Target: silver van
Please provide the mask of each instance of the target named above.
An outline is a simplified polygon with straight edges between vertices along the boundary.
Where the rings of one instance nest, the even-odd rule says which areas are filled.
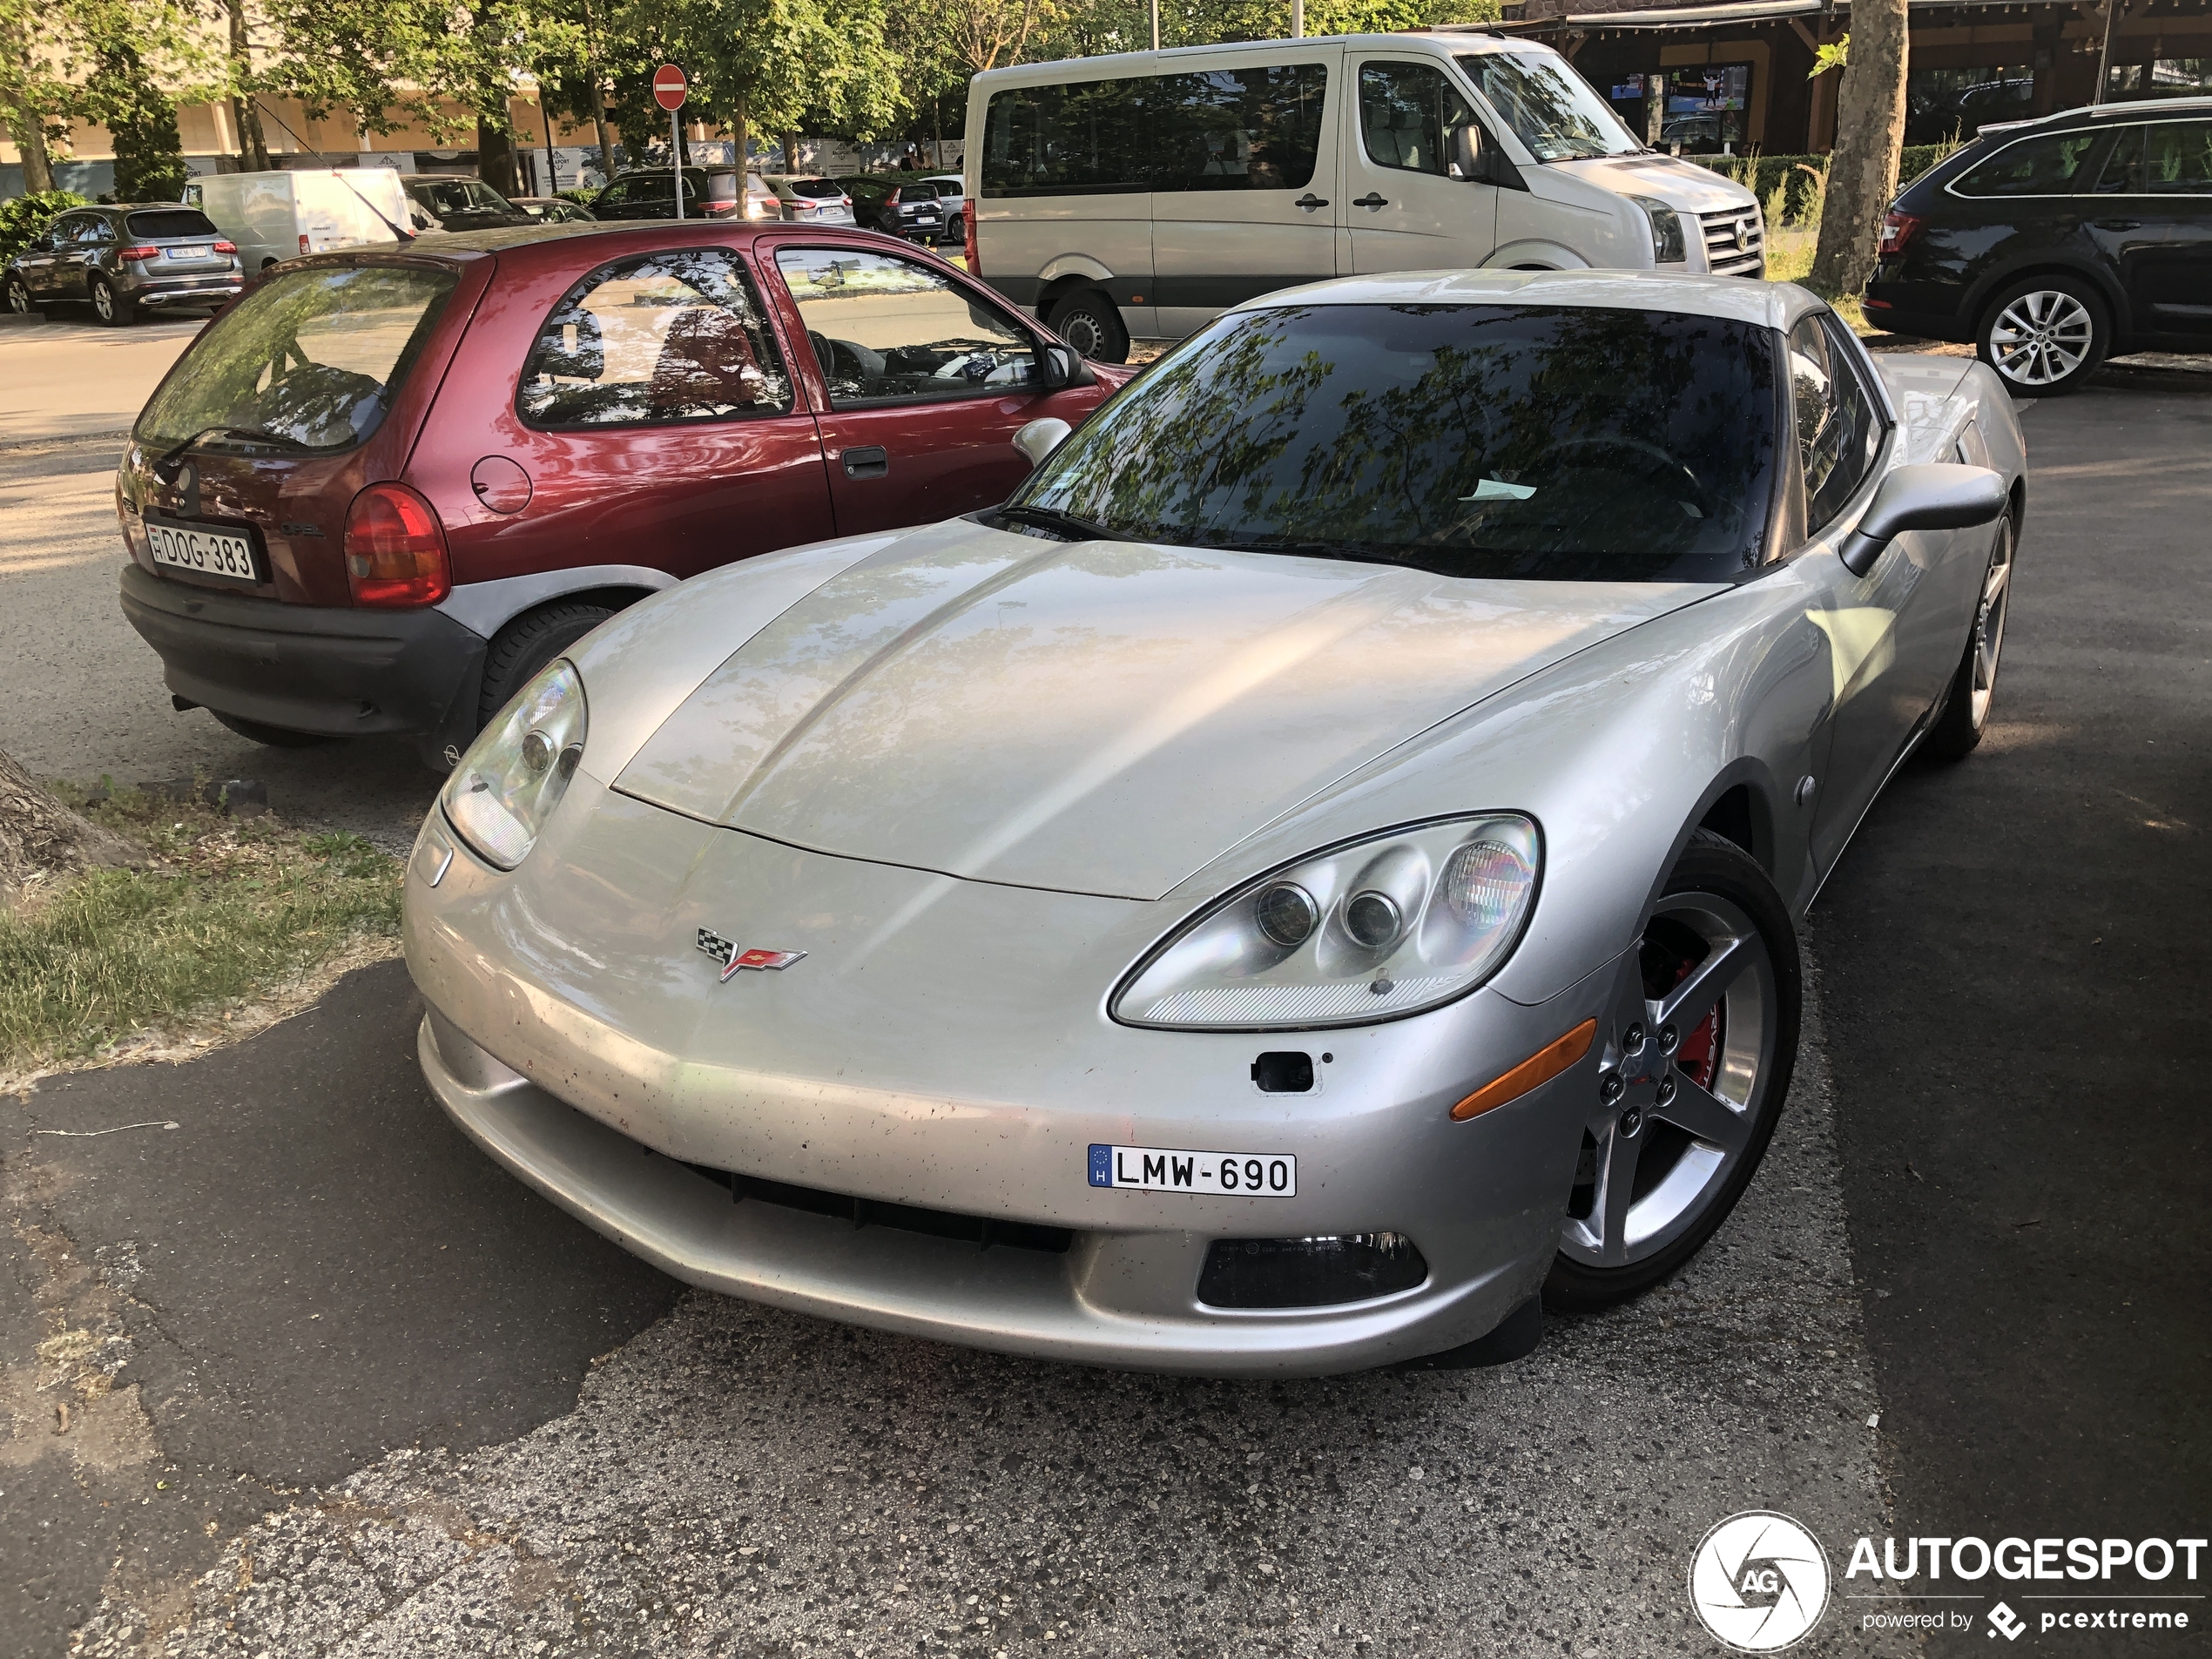
[[[1713,172],[1649,149],[1556,51],[1470,24],[1411,33],[1284,40],[1109,56],[989,71],[972,81],[964,151],[976,273],[1094,359],[1125,361],[1130,337],[1182,338],[1229,307],[1263,293],[1336,275],[1440,268],[1669,268],[1703,273],[1764,277],[1764,227],[1756,196]]]

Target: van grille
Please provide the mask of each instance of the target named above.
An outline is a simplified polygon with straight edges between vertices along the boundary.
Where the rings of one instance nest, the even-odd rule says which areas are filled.
[[[1761,212],[1756,206],[1709,212],[1699,215],[1710,271],[1716,274],[1758,278],[1764,275],[1764,229]],[[1738,225],[1746,220],[1743,246],[1738,246]]]
[[[761,1202],[850,1222],[854,1228],[880,1227],[975,1244],[987,1251],[994,1246],[1065,1254],[1073,1244],[1070,1230],[940,1211],[817,1190],[691,1163],[693,1171],[731,1189],[734,1202]]]

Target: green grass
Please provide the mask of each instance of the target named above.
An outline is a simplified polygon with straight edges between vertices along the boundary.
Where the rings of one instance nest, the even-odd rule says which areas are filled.
[[[236,821],[205,807],[130,793],[85,808],[85,814],[147,851],[147,868],[87,871],[12,911],[0,910],[0,1075],[87,1060],[125,1036],[171,1031],[272,991],[363,939],[388,938],[397,934],[402,864],[355,835],[300,833],[271,817]],[[85,797],[64,787],[57,792],[74,806]]]

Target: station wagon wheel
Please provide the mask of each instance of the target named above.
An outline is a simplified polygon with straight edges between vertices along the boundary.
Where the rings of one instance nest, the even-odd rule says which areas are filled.
[[[1956,759],[1971,752],[1980,742],[1991,710],[2004,639],[2017,536],[2009,513],[1999,520],[1966,649],[1946,696],[1946,702],[1925,743],[1928,752],[1936,757]]]
[[[2010,388],[2027,395],[2054,395],[2078,389],[2102,362],[2110,345],[2110,327],[2101,299],[2077,279],[2051,274],[2026,280],[2000,294],[1986,310],[1978,339],[1978,352]]]
[[[1582,1144],[1545,1299],[1568,1312],[1599,1309],[1639,1294],[1677,1270],[1729,1216],[1757,1169],[1777,1120],[1795,1059],[1803,994],[1795,931],[1784,906],[1757,861],[1733,843],[1703,830],[1693,834],[1627,964],[1602,1053],[1599,1083],[1583,1126]]]

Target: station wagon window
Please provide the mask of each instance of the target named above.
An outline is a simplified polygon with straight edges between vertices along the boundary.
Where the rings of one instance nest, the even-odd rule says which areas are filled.
[[[1449,135],[1453,128],[1473,123],[1474,118],[1467,104],[1440,71],[1431,65],[1409,63],[1371,63],[1359,71],[1359,110],[1363,145],[1369,159],[1384,167],[1445,176],[1447,171]]]
[[[941,273],[907,260],[852,249],[782,248],[777,253],[778,267],[799,308],[834,409],[1003,395],[1029,388],[1036,376],[1034,339],[997,310],[974,299]]]
[[[2159,195],[2162,194],[2212,195],[2212,121],[2175,121],[2121,127],[2094,187],[2098,194]]]
[[[1817,534],[1835,518],[1869,473],[1880,449],[1885,430],[1878,408],[1852,362],[1816,313],[1800,320],[1789,335],[1789,363],[1794,415],[1806,496],[1807,532]]]
[[[2105,130],[2101,128],[2037,136],[2012,143],[1966,172],[1949,187],[1959,195],[1972,198],[2067,195],[2074,193],[2080,185],[2080,172],[2090,152],[2104,138]]]
[[[784,415],[793,407],[790,381],[749,280],[736,255],[724,249],[699,248],[632,257],[599,268],[570,290],[548,315],[523,371],[516,407],[526,421],[543,428],[653,424]]]

